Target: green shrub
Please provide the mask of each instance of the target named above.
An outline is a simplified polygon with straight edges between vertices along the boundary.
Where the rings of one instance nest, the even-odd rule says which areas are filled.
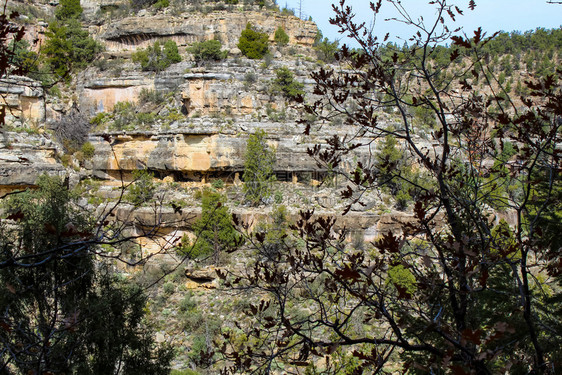
[[[218,180],[214,180],[211,185],[214,189],[222,189],[224,186],[224,181],[221,179],[216,179]]]
[[[143,104],[152,103],[158,105],[163,104],[165,101],[165,96],[161,91],[146,89],[148,88],[142,88],[139,94],[139,104]]]
[[[177,44],[171,40],[164,42],[163,49],[159,41],[155,42],[153,46],[150,46],[146,49],[135,52],[132,56],[133,62],[139,62],[143,71],[161,71],[176,63],[181,62],[181,57],[178,51]]]
[[[284,16],[285,15],[295,16],[295,14],[294,10],[286,7],[284,7],[285,8],[282,8],[281,12]]]
[[[64,154],[60,156],[60,160],[63,166],[67,167],[70,166],[71,161],[72,157],[73,156],[68,154]]]
[[[196,309],[197,305],[197,304],[193,299],[193,294],[192,292],[188,292],[181,301],[179,307],[180,312],[190,312]]]
[[[420,106],[415,107],[414,112],[414,118],[417,123],[417,125],[421,127],[425,127],[434,128],[437,124],[435,112],[429,107],[420,105]]]
[[[118,130],[127,130],[132,129],[132,125],[134,122],[135,116],[134,107],[132,103],[128,102],[117,102],[114,107],[112,115],[113,119],[113,127]]]
[[[200,336],[196,336],[192,343],[191,350],[188,355],[191,360],[197,364],[203,361],[207,354],[212,348],[208,348],[207,343],[206,337],[202,335],[198,335]]]
[[[198,42],[194,43],[187,51],[192,54],[196,62],[207,61],[219,61],[226,58],[228,51],[221,51],[222,45],[220,41],[216,40],[206,40],[208,41]]]
[[[324,38],[321,32],[319,30],[315,40],[314,47],[316,51],[318,59],[322,61],[328,63],[333,63],[336,59],[335,54],[339,49],[339,42],[337,41],[330,42],[328,38]]]
[[[181,62],[182,60],[181,56],[179,54],[177,45],[174,41],[170,40],[169,40],[164,43],[164,55],[167,60],[172,64]]]
[[[93,157],[95,152],[95,148],[91,142],[86,142],[82,145],[81,150],[81,151],[85,160],[89,160]]]
[[[245,31],[243,30],[239,39],[238,47],[245,56],[251,59],[261,59],[268,51],[269,36],[265,33],[261,33],[257,31],[252,27],[251,23],[247,23]]]
[[[296,99],[299,95],[303,96],[305,94],[303,89],[304,85],[294,79],[293,73],[286,67],[281,67],[275,71],[276,77],[273,81],[272,89],[274,93],[279,93],[287,98],[292,99]]]
[[[80,0],[60,0],[58,5],[55,10],[55,16],[58,20],[62,20],[77,19],[83,14],[83,9],[80,4]]]
[[[181,370],[172,370],[171,374],[169,375],[200,375],[200,373],[196,371],[189,369],[185,369]]]
[[[283,195],[281,191],[276,191],[274,194],[274,202],[277,204],[281,204],[283,201]]]
[[[8,49],[13,51],[13,55],[10,62],[14,67],[18,67],[18,71],[11,73],[18,75],[24,74],[32,78],[40,80],[38,73],[39,66],[38,61],[38,56],[36,52],[30,50],[30,44],[25,40],[20,40],[10,42]]]
[[[245,197],[252,205],[256,206],[268,199],[271,194],[271,185],[275,178],[274,172],[275,156],[275,151],[270,149],[267,144],[264,131],[260,129],[249,136],[246,149],[244,174],[243,175]]]
[[[168,7],[170,5],[169,0],[159,0],[154,4],[154,8],[156,8],[158,10]]]
[[[263,69],[266,69],[272,64],[273,60],[273,56],[271,53],[267,52],[263,57],[263,61],[261,65],[259,66]]]
[[[46,60],[50,71],[59,77],[69,78],[68,74],[73,67],[84,68],[88,63],[92,62],[97,54],[102,50],[102,46],[90,37],[88,31],[84,30],[78,19],[70,19],[65,22],[59,21],[55,21],[50,24],[46,34],[46,40],[42,51],[46,56]]]
[[[285,31],[281,26],[279,26],[276,31],[274,36],[274,40],[277,44],[282,45],[287,45],[289,42],[289,37]]]
[[[245,88],[249,88],[252,84],[256,83],[258,79],[257,75],[252,71],[249,71],[245,73],[244,78],[244,86]]]
[[[202,211],[201,218],[195,222],[193,228],[197,238],[193,245],[185,235],[182,239],[182,244],[179,253],[183,255],[187,255],[192,258],[202,258],[212,255],[216,264],[219,260],[220,252],[227,250],[231,250],[237,247],[239,243],[239,236],[234,227],[232,221],[232,217],[225,205],[226,198],[219,193],[208,190],[204,190],[202,194]]]
[[[153,196],[156,188],[153,182],[153,174],[144,169],[140,169],[132,171],[134,182],[131,187],[130,185],[128,196],[127,194],[127,199],[136,206],[139,206],[144,203],[149,201]]]
[[[166,282],[163,286],[164,293],[167,295],[170,295],[174,293],[176,288],[174,283],[172,282]]]

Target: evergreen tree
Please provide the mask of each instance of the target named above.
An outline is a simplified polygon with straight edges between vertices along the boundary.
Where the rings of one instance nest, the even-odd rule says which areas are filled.
[[[274,38],[275,42],[280,45],[287,45],[289,42],[289,37],[283,28],[281,27],[282,26],[278,27],[275,33]]]
[[[286,67],[281,67],[275,71],[277,77],[273,80],[273,84],[272,88],[274,93],[280,93],[284,96],[289,99],[296,99],[299,95],[302,96],[305,94],[304,90],[304,85],[300,82],[296,81],[292,72]]]
[[[47,56],[46,60],[50,71],[56,75],[58,79],[63,78],[67,78],[70,71],[73,67],[83,68],[95,58],[95,57],[102,49],[101,45],[90,37],[88,31],[83,29],[79,19],[83,11],[78,0],[62,0],[56,11],[56,20],[50,23],[46,34],[47,38],[42,51]]]
[[[247,23],[245,30],[243,30],[239,39],[238,47],[245,56],[251,59],[261,59],[267,54],[268,50],[269,36],[265,33],[261,33],[255,30],[251,23]]]
[[[64,21],[72,19],[79,19],[83,13],[83,9],[80,4],[80,0],[60,0],[60,1],[55,11],[55,15],[58,20]]]
[[[216,60],[217,61],[224,59],[227,55],[227,51],[221,51],[222,45],[220,41],[216,40],[209,40],[207,41],[194,43],[187,51],[192,54],[196,62]]]
[[[45,374],[49,373],[110,374],[121,368],[123,374],[168,374],[171,350],[153,345],[152,331],[143,323],[146,297],[139,287],[123,282],[94,255],[99,251],[93,240],[93,220],[73,204],[73,197],[61,179],[42,176],[38,181],[38,189],[21,193],[6,201],[6,210],[13,223],[9,224],[4,220],[0,228],[0,341],[0,372],[4,374]]]
[[[245,159],[245,167],[243,176],[244,184],[244,190],[246,198],[252,205],[256,206],[268,199],[271,195],[271,184],[275,179],[273,167],[275,163],[275,152],[268,147],[266,140],[266,133],[261,129],[250,135],[247,143]]]
[[[221,252],[231,250],[237,247],[240,242],[239,237],[233,225],[231,216],[225,204],[226,198],[219,193],[209,190],[204,190],[202,197],[202,211],[201,218],[197,220],[193,227],[196,237],[195,242],[189,244],[184,241],[180,250],[180,254],[186,254],[193,258],[202,258],[212,256],[215,264],[220,263],[220,256]]]
[[[181,61],[181,57],[178,51],[177,45],[173,40],[169,40],[164,43],[163,47],[158,41],[146,49],[135,52],[132,57],[133,61],[140,63],[142,70],[149,71],[154,71],[158,72],[164,70],[170,66]]]

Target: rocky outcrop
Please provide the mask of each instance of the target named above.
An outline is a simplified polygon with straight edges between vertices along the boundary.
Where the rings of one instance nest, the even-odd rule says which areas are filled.
[[[0,195],[17,189],[35,185],[38,177],[43,174],[56,175],[62,176],[66,174],[66,170],[56,158],[57,150],[54,143],[49,139],[42,135],[32,135],[24,133],[15,133],[5,132],[0,137]]]
[[[305,92],[312,94],[313,83],[307,76],[309,72],[317,68],[316,64],[301,60],[296,67],[294,62],[276,61],[267,69],[260,66],[261,62],[241,58],[237,60],[228,60],[215,64],[211,67],[194,67],[193,63],[185,61],[174,65],[167,70],[156,74],[151,72],[125,71],[117,77],[111,77],[104,73],[93,69],[83,72],[77,83],[77,88],[80,107],[82,111],[92,114],[111,111],[116,103],[122,101],[137,102],[142,89],[155,90],[166,93],[179,93],[181,102],[176,110],[184,111],[188,117],[199,116],[243,117],[249,115],[264,115],[266,109],[287,111],[291,105],[285,99],[271,92],[271,83],[275,76],[275,70],[282,66],[288,66],[295,73],[295,79],[305,84]]]
[[[160,174],[161,177],[170,176],[177,180],[201,180],[210,175],[230,175],[233,179],[236,172],[242,172],[244,168],[244,155],[248,135],[259,129],[264,129],[268,134],[270,146],[276,150],[277,159],[275,171],[288,176],[280,178],[290,180],[292,172],[318,171],[318,168],[307,153],[307,149],[313,146],[312,141],[302,135],[303,127],[294,123],[238,122],[232,125],[214,124],[208,120],[199,120],[198,123],[182,123],[169,132],[110,133],[110,144],[107,137],[99,135],[90,137],[96,149],[92,165],[93,174],[98,178],[107,179],[120,178],[119,169],[127,171],[142,168],[147,168]]]
[[[92,29],[95,33],[97,39],[103,43],[108,51],[133,51],[139,48],[145,48],[156,40],[169,39],[173,40],[180,46],[188,46],[195,42],[218,38],[226,49],[235,49],[242,31],[250,21],[259,30],[268,34],[273,43],[275,31],[279,27],[283,27],[289,36],[291,44],[310,48],[313,44],[317,33],[317,26],[312,21],[304,21],[296,17],[270,11],[261,12],[253,11],[218,11],[207,14],[197,13],[185,13],[180,16],[174,16],[167,14],[160,14],[129,17]]]
[[[26,125],[33,127],[38,127],[36,126],[45,122],[45,100],[44,91],[40,83],[27,77],[14,76],[11,76],[0,79],[0,107],[6,107],[6,122],[17,126]]]

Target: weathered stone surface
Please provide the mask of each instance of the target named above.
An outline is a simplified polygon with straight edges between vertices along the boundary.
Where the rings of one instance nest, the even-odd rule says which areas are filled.
[[[45,101],[44,92],[40,83],[26,77],[13,76],[9,77],[5,77],[0,80],[0,107],[6,106],[10,108],[6,112],[6,123],[9,124],[29,122],[35,126],[45,121]]]
[[[37,178],[43,174],[56,175],[62,176],[66,174],[65,168],[56,160],[56,149],[51,141],[39,135],[30,135],[23,133],[4,133],[0,141],[0,189],[3,193],[17,188],[35,185]]]
[[[287,124],[252,122],[241,122],[232,124],[231,128],[220,131],[214,126],[206,128],[202,119],[198,127],[189,128],[193,123],[180,125],[173,133],[146,133],[112,134],[112,145],[100,136],[92,136],[90,140],[94,144],[96,151],[92,165],[95,176],[108,178],[117,175],[118,169],[129,170],[145,168],[162,172],[164,175],[178,173],[187,176],[191,173],[226,172],[241,172],[244,167],[244,156],[248,135],[259,129],[265,130],[268,135],[270,146],[276,150],[277,157],[276,170],[280,172],[307,171],[315,171],[319,169],[307,153],[307,149],[313,146],[315,141],[302,136],[303,127],[294,123]],[[337,129],[332,129],[331,134],[337,133]]]
[[[133,50],[140,48],[145,48],[156,40],[163,39],[172,39],[180,46],[186,46],[199,41],[210,40],[217,37],[222,41],[224,48],[231,49],[237,46],[239,36],[248,22],[269,35],[273,43],[276,28],[284,27],[290,39],[289,43],[306,47],[312,47],[317,31],[317,26],[312,22],[302,20],[296,17],[273,12],[216,11],[208,14],[194,13],[185,13],[181,16],[174,16],[163,14],[129,17],[99,27],[96,31],[97,39],[103,42],[108,51]]]

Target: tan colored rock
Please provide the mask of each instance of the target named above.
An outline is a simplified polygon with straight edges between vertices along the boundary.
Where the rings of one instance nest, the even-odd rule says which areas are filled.
[[[36,125],[45,121],[45,111],[44,92],[40,83],[27,77],[11,76],[0,79],[0,107],[10,107],[6,112],[6,123],[10,125],[17,122],[21,123],[26,122]]]
[[[137,16],[125,18],[99,27],[95,30],[96,38],[103,43],[108,51],[121,51],[126,50],[133,51],[140,48],[145,48],[157,40],[173,40],[180,46],[187,46],[199,41],[210,40],[217,37],[223,42],[224,48],[231,49],[236,48],[240,34],[249,21],[260,30],[268,34],[273,43],[275,30],[279,27],[283,27],[289,36],[290,44],[311,47],[317,34],[317,27],[313,22],[301,20],[297,17],[274,12],[243,11],[218,11],[207,14],[193,13],[186,13],[181,16],[172,16],[165,14],[141,17]]]

